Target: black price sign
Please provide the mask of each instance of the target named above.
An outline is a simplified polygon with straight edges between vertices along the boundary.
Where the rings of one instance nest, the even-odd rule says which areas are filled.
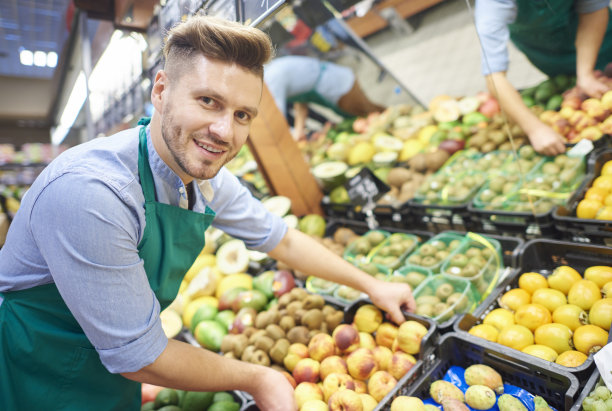
[[[375,176],[369,168],[364,167],[359,173],[344,184],[352,204],[359,205],[364,205],[371,201],[374,202],[391,189],[388,186]]]

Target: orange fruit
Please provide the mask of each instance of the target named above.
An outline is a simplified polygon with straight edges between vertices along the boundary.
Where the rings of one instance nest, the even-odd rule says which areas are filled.
[[[553,349],[559,354],[569,350],[573,349],[572,342],[572,331],[566,325],[555,323],[543,324],[534,331],[535,343],[548,346]]]
[[[599,209],[603,204],[599,201],[588,199],[584,199],[579,202],[576,210],[576,214],[578,218],[589,219],[594,219]]]
[[[552,362],[554,362],[558,356],[557,352],[553,349],[544,345],[534,344],[526,347],[521,351],[533,356]]]
[[[534,303],[540,304],[547,308],[551,313],[558,307],[567,304],[567,299],[565,295],[562,291],[554,289],[547,288],[545,289],[540,289],[536,290],[532,296],[531,302]]]
[[[604,189],[608,191],[612,191],[612,175],[600,175],[600,176],[596,178],[593,182],[592,186],[595,187],[599,187]]]
[[[518,284],[520,288],[526,291],[531,294],[536,290],[542,288],[548,288],[548,283],[545,277],[539,273],[531,272],[527,272],[522,274],[519,278]]]
[[[494,327],[500,331],[508,326],[515,324],[514,315],[512,311],[502,308],[498,308],[493,310],[484,317],[483,323],[490,325]]]
[[[604,164],[601,170],[600,174],[603,175],[612,175],[612,160],[610,160],[605,163]]]
[[[595,217],[596,219],[601,220],[612,220],[612,205],[608,205],[601,207],[598,211]]]
[[[529,329],[521,325],[515,324],[504,328],[500,333],[498,337],[498,343],[513,348],[517,350],[521,350],[530,345],[534,345],[534,337],[532,333]]]
[[[572,285],[576,282],[583,279],[580,273],[579,273],[573,268],[567,265],[563,265],[556,268],[553,272],[547,279],[548,285],[550,288],[558,290],[562,292],[566,295],[569,291]]]
[[[606,196],[608,195],[609,191],[600,187],[592,187],[587,190],[587,191],[584,196],[585,199],[589,199],[597,201],[603,203]]]
[[[577,367],[581,365],[586,361],[588,357],[584,354],[578,351],[570,350],[563,353],[559,355],[555,361],[556,363],[567,367]]]
[[[497,340],[499,333],[498,329],[492,325],[482,323],[484,324],[479,324],[472,327],[470,329],[468,332],[470,334],[493,342],[497,342]]]
[[[589,323],[598,326],[605,330],[610,330],[612,323],[612,298],[607,298],[596,301],[592,306],[589,311]]]
[[[568,303],[576,305],[580,307],[585,311],[589,310],[594,303],[602,298],[599,285],[591,280],[580,280],[572,285],[568,293]]]
[[[521,288],[516,288],[510,290],[503,294],[500,300],[500,307],[508,309],[514,311],[522,305],[528,304],[531,300],[531,296],[528,292]]]
[[[609,194],[604,198],[603,203],[606,206],[612,206],[612,192],[609,193],[611,194]]]
[[[608,332],[601,328],[595,325],[587,324],[576,329],[573,336],[573,343],[576,349],[577,350],[587,355],[597,351],[607,344]]]
[[[608,282],[612,281],[612,266],[606,266],[600,265],[598,266],[592,266],[587,268],[584,273],[584,279],[593,281],[601,288]]]
[[[544,324],[551,323],[552,317],[550,311],[544,306],[540,304],[525,304],[518,308],[515,313],[515,322],[526,327],[533,332],[540,326]]]
[[[569,327],[573,331],[579,327],[588,323],[588,315],[585,310],[578,306],[573,304],[566,304],[556,308],[552,314],[552,318],[553,322],[563,324]]]

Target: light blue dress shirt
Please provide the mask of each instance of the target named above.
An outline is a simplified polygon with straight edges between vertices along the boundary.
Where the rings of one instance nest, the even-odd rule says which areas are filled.
[[[23,199],[21,206],[10,227],[5,246],[0,251],[0,293],[54,282],[70,310],[99,354],[103,364],[111,373],[134,372],[153,362],[165,348],[167,343],[159,317],[160,305],[150,287],[137,247],[142,237],[145,225],[144,198],[138,175],[138,127],[79,145],[63,153],[41,173]],[[212,179],[206,197],[196,184],[194,212],[204,212],[206,204],[217,213],[213,225],[234,237],[243,239],[248,247],[263,252],[271,251],[280,241],[288,229],[282,219],[269,213],[230,172],[224,168]],[[148,134],[149,160],[154,177],[158,202],[178,206],[185,198],[185,187],[180,179],[159,157]]]
[[[515,0],[476,0],[475,7],[475,19],[477,32],[479,36],[481,44],[481,70],[484,76],[494,73],[507,71],[509,66],[508,48],[507,46],[510,39],[510,33],[508,25],[514,23],[517,15],[517,6]],[[575,5],[576,13],[590,13],[609,6],[609,0],[576,0]],[[552,7],[554,7],[554,1],[550,0],[533,0],[543,2],[550,1]]]

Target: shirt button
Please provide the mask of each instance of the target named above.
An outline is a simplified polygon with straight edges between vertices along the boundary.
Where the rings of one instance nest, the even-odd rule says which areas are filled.
[[[182,195],[185,191],[184,187],[180,187],[179,190],[179,191]]]

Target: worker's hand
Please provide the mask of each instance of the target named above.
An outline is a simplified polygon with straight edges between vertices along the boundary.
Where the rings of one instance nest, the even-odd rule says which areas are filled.
[[[554,156],[565,152],[564,138],[553,130],[553,129],[542,123],[540,126],[529,134],[529,139],[535,151],[541,154],[549,156]]]
[[[376,286],[369,293],[370,298],[375,305],[387,312],[391,320],[397,324],[401,324],[406,320],[402,313],[402,309],[411,312],[416,311],[416,303],[409,284],[377,281]]]
[[[601,98],[605,92],[611,89],[604,83],[594,76],[592,72],[587,75],[584,75],[577,78],[577,84],[582,91],[591,97],[596,98]]]
[[[256,387],[252,393],[259,409],[263,411],[296,411],[298,410],[294,395],[294,389],[286,377],[277,371],[267,367],[262,366],[261,369],[260,377],[256,383]]]

